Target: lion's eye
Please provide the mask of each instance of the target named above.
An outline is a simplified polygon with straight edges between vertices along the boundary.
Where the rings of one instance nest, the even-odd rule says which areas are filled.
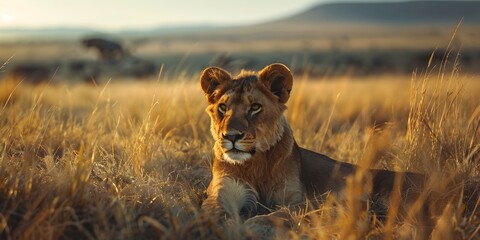
[[[250,107],[250,111],[252,115],[253,115],[261,111],[262,109],[262,105],[261,105],[257,103],[253,103]]]
[[[227,110],[227,106],[224,104],[222,103],[218,105],[218,109],[220,113],[221,111],[222,115],[223,113],[224,115]]]

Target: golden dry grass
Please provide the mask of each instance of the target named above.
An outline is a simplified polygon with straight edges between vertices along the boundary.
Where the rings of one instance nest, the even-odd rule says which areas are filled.
[[[206,104],[197,81],[197,75],[187,79],[170,79],[146,83],[112,83],[97,87],[81,85],[42,85],[33,87],[5,80],[0,83],[0,239],[152,239],[245,238],[254,233],[240,223],[218,226],[199,210],[210,175],[213,142],[209,133],[209,120],[204,111]],[[433,219],[432,239],[479,239],[480,227],[478,188],[480,173],[480,103],[478,99],[480,80],[477,76],[461,76],[456,69],[440,69],[414,75],[411,81],[409,76],[387,76],[368,79],[354,79],[347,77],[331,80],[297,77],[286,114],[299,144],[337,159],[376,168],[420,172],[432,177],[423,196],[428,199]],[[319,209],[296,212],[287,211],[292,217],[289,227],[277,226],[275,235],[297,239],[423,238],[425,223],[414,217],[420,210],[413,204],[407,213],[395,212],[399,204],[394,202],[384,221],[379,221],[359,205],[352,190],[347,202],[339,205],[330,199]],[[360,182],[352,179],[348,186],[353,190]]]

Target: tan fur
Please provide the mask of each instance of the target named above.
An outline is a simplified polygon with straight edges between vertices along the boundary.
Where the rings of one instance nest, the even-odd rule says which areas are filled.
[[[306,197],[312,199],[328,191],[339,192],[344,188],[346,177],[355,173],[356,166],[333,160],[325,156],[299,147],[295,142],[291,128],[283,114],[292,88],[293,78],[288,68],[281,64],[272,64],[257,73],[249,71],[243,71],[236,77],[222,69],[214,67],[205,69],[201,77],[201,86],[209,103],[206,110],[211,119],[211,132],[215,141],[214,150],[215,157],[212,170],[213,178],[207,190],[208,197],[201,207],[215,214],[233,217],[246,212],[247,216],[260,213],[258,206],[273,208],[280,206],[293,206],[303,203]],[[370,170],[367,175],[372,179],[372,193],[385,197],[394,189],[396,173],[383,170]],[[423,176],[412,173],[403,173],[402,188],[405,192],[419,182],[423,182]],[[252,201],[256,202],[257,206],[252,206]]]

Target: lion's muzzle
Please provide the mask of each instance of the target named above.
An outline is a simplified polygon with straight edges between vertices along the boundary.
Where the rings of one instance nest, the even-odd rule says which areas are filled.
[[[223,158],[225,161],[237,164],[247,160],[251,158],[251,157],[255,152],[255,142],[253,138],[249,138],[247,134],[237,131],[230,131],[225,134],[222,134],[221,143],[222,149],[224,153]]]

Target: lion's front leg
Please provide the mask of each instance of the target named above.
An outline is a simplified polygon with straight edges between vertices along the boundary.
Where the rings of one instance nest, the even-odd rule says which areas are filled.
[[[211,215],[218,219],[225,219],[223,220],[231,219],[239,222],[256,214],[257,210],[258,193],[251,187],[247,184],[231,178],[229,177],[223,177],[220,179],[213,179],[208,189],[208,198],[202,203],[202,208],[206,213]]]

